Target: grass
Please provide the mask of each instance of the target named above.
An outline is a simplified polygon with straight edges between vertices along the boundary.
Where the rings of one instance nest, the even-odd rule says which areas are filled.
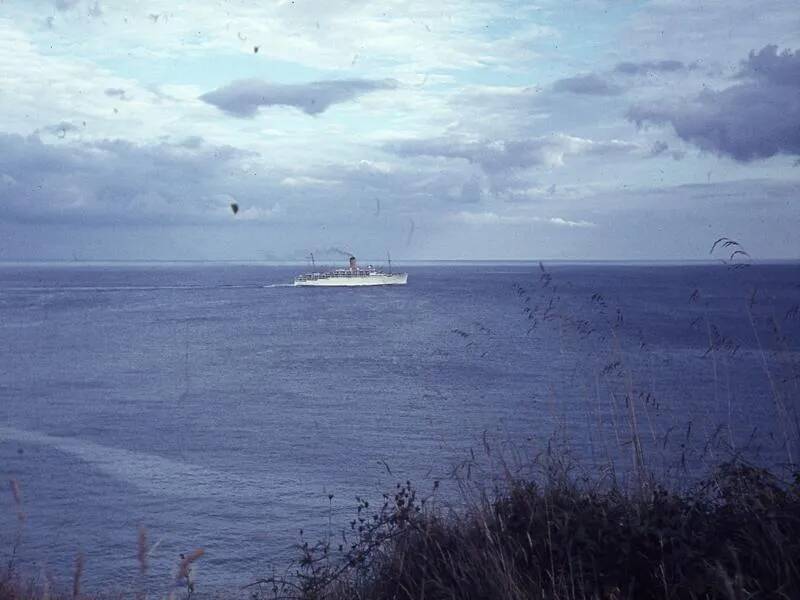
[[[484,493],[458,512],[435,507],[432,495],[421,499],[410,484],[399,485],[379,509],[369,514],[369,503],[361,500],[348,535],[301,545],[301,561],[292,576],[265,579],[248,588],[251,597],[314,600],[452,599],[477,600],[567,599],[800,598],[800,472],[790,481],[781,481],[765,470],[739,463],[726,463],[691,490],[678,494],[656,486],[647,491],[627,492],[617,487],[574,477],[563,464],[552,460],[542,472],[541,481],[513,479],[491,499]],[[7,572],[0,580],[0,600],[64,599],[82,597],[77,584],[71,593],[56,594]],[[240,590],[231,590],[231,597],[241,596]]]
[[[490,499],[485,495],[458,513],[429,508],[409,485],[401,485],[377,512],[358,519],[353,541],[340,550],[330,539],[301,547],[302,561],[290,577],[265,579],[254,584],[254,597],[314,600],[452,599],[477,600],[567,599],[800,598],[800,472],[790,481],[781,481],[767,471],[740,463],[726,463],[690,490],[677,494],[660,487],[629,493],[614,485],[602,487],[589,480],[576,480],[560,463],[551,463],[542,481],[510,480],[504,491]]]

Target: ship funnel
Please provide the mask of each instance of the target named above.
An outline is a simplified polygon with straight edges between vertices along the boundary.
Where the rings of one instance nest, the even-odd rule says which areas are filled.
[[[356,271],[357,269],[356,258],[352,256],[351,256],[349,260],[349,266],[351,271]]]

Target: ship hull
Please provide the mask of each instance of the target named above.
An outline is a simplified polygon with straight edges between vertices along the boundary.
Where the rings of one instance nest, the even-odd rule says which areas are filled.
[[[299,280],[295,280],[294,286],[311,287],[353,287],[370,286],[393,285],[405,285],[407,282],[407,273],[399,273],[397,274],[373,274],[368,276],[350,277],[326,277],[315,279]]]

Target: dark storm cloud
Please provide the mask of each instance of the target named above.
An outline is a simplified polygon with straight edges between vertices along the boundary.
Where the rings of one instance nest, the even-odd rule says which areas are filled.
[[[5,184],[0,186],[0,221],[39,223],[121,224],[206,222],[227,211],[228,201],[218,199],[225,194],[256,198],[262,197],[264,181],[248,183],[252,188],[244,188],[241,179],[230,174],[236,161],[251,155],[228,146],[170,144],[138,145],[119,140],[109,140],[86,144],[46,144],[36,135],[25,137],[0,133],[0,177]]]
[[[793,53],[787,49],[779,54],[777,46],[768,44],[757,53],[751,51],[747,60],[743,62],[739,75],[743,77],[751,77],[779,85],[786,85],[800,88],[800,50]]]
[[[778,53],[776,46],[766,46],[757,53],[751,52],[737,76],[742,82],[719,91],[706,90],[691,99],[672,104],[658,102],[636,105],[629,110],[628,118],[641,126],[646,123],[671,124],[679,137],[705,150],[729,156],[739,161],[749,161],[781,154],[800,154],[800,51]]]
[[[575,94],[609,96],[618,95],[623,91],[621,87],[611,82],[596,74],[587,74],[563,79],[556,81],[553,85],[554,92],[566,92]]]
[[[615,72],[627,75],[642,75],[652,73],[676,72],[685,70],[693,67],[686,67],[683,62],[675,60],[661,60],[659,61],[627,62],[621,62],[617,64],[614,70]]]
[[[373,91],[395,89],[398,82],[388,79],[381,80],[349,79],[313,82],[305,84],[278,84],[256,79],[249,79],[236,81],[199,97],[204,101],[231,115],[238,117],[253,117],[260,107],[279,105],[295,107],[310,115],[322,113],[334,104],[346,102]]]
[[[565,155],[626,153],[636,150],[636,145],[616,140],[601,142],[559,134],[521,140],[466,140],[458,138],[441,138],[406,140],[386,144],[385,149],[400,156],[427,156],[466,160],[471,163],[479,165],[488,174],[543,165],[555,166],[561,164]]]

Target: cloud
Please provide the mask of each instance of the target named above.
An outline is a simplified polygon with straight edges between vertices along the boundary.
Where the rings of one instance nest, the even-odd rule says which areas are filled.
[[[615,72],[627,75],[644,75],[654,73],[676,72],[694,68],[694,66],[687,67],[683,62],[675,60],[661,60],[657,61],[627,62],[619,62],[614,69]]]
[[[230,146],[170,144],[139,145],[120,140],[107,140],[78,144],[46,144],[36,135],[26,136],[0,134],[0,173],[7,175],[8,186],[0,187],[0,220],[23,223],[122,224],[202,223],[216,220],[229,214],[228,202],[215,200],[227,195],[239,198],[244,208],[256,206],[264,211],[268,206],[260,206],[267,183],[262,180],[250,182],[237,177],[238,165],[253,155]]]
[[[760,48],[771,41],[785,47],[797,43],[797,0],[765,0],[755,3],[750,0],[705,0],[701,2],[688,2],[684,0],[658,0],[649,2],[634,14],[619,37],[634,56],[638,55],[648,59],[657,59],[666,50],[670,59],[682,60],[689,66],[701,56],[703,68],[719,66],[726,69],[739,57],[744,56],[753,48]]]
[[[307,193],[315,189],[331,198],[331,191],[338,193],[341,202],[345,198],[354,200],[372,215],[375,215],[375,198],[381,198],[382,214],[387,214],[393,210],[407,214],[424,212],[428,217],[435,216],[442,203],[467,204],[480,202],[485,196],[482,173],[470,164],[449,164],[445,169],[434,161],[412,157],[407,161],[385,162],[364,160],[349,164],[337,163],[311,168],[306,177],[296,175],[282,181],[283,185],[291,188],[303,184]],[[324,185],[316,184],[325,181]]]
[[[570,227],[592,227],[596,226],[595,223],[590,222],[582,220],[578,221],[567,220],[560,217],[552,217],[546,220],[552,224]]]
[[[384,148],[400,156],[427,156],[454,159],[463,159],[478,165],[488,174],[539,166],[563,166],[565,157],[569,155],[604,155],[618,153],[626,153],[638,150],[638,145],[618,140],[598,141],[561,134],[543,136],[520,140],[470,140],[456,137],[406,140],[389,143]]]
[[[459,198],[463,203],[472,204],[476,204],[481,202],[483,195],[483,189],[480,178],[476,176],[473,176],[461,186]]]
[[[75,7],[81,0],[55,0],[54,3],[55,7],[60,11],[64,11],[69,10]]]
[[[201,96],[202,100],[233,116],[240,117],[253,117],[260,107],[278,105],[295,107],[310,115],[322,113],[332,105],[349,101],[369,92],[396,89],[397,82],[390,79],[379,80],[357,79],[348,79],[312,82],[305,84],[282,84],[272,83],[257,79],[245,79],[236,81]]]
[[[596,74],[587,74],[558,80],[553,85],[554,92],[566,92],[575,94],[608,96],[619,95],[623,91],[621,87],[603,78]]]
[[[458,222],[471,225],[523,225],[537,223],[541,223],[563,227],[576,228],[596,227],[596,224],[585,220],[571,220],[560,217],[544,217],[533,215],[500,215],[495,212],[488,211],[484,212],[474,212],[462,211],[453,215],[451,218]]]
[[[697,99],[701,85],[720,93],[741,86],[781,91],[795,72],[780,50],[759,53],[764,44],[796,45],[796,0],[765,0],[770,10],[739,0],[708,0],[688,8],[683,0],[654,0],[635,12],[610,10],[607,0],[586,0],[591,26],[577,30],[556,2],[545,0],[547,8],[468,0],[404,1],[402,12],[362,2],[310,0],[301,12],[291,2],[225,5],[204,0],[178,9],[168,0],[150,0],[140,11],[100,0],[104,13],[100,20],[86,16],[96,0],[49,0],[32,6],[7,1],[9,17],[0,20],[1,69],[14,90],[2,100],[3,130],[23,136],[0,144],[0,225],[33,232],[45,220],[81,233],[131,222],[164,223],[164,248],[182,238],[183,224],[199,223],[197,230],[236,232],[247,218],[280,223],[287,237],[362,244],[393,238],[405,242],[414,219],[414,252],[441,257],[469,248],[490,257],[493,248],[473,245],[481,234],[476,226],[464,240],[449,214],[464,210],[491,220],[554,219],[538,226],[541,249],[557,248],[559,237],[594,241],[594,251],[609,243],[602,232],[619,231],[620,247],[649,239],[648,218],[664,209],[664,233],[681,233],[684,215],[673,215],[677,194],[641,208],[628,189],[753,177],[798,177],[800,169],[782,172],[780,163],[741,165],[710,152],[695,152],[690,165],[671,162],[696,144],[674,135],[672,121],[698,105],[717,119],[716,96],[704,104]],[[664,124],[638,134],[623,114],[633,104],[654,114]],[[629,204],[639,219],[629,228],[618,226],[608,213]],[[177,84],[161,66],[175,60],[184,75]],[[225,156],[224,144],[254,150],[255,156]],[[557,251],[573,256],[590,254],[593,248],[567,245]],[[266,79],[234,92],[239,76]],[[399,88],[371,95],[362,82]],[[755,206],[769,190],[764,184],[747,199]],[[596,229],[569,229],[584,220],[597,223]],[[536,29],[542,21],[553,29],[546,40]],[[52,14],[54,31],[46,31],[41,19]],[[227,206],[233,200],[241,206],[235,220]],[[492,227],[502,248],[506,241],[500,226]],[[703,188],[693,200],[699,207],[710,188]],[[26,165],[18,164],[23,149],[32,156]],[[609,18],[619,35],[607,37]],[[728,223],[735,215],[719,214],[720,222]],[[360,83],[344,90],[339,80]],[[531,28],[532,37],[520,38],[520,31]],[[754,47],[754,59],[739,64]],[[437,248],[420,245],[444,239]],[[56,1],[72,8],[58,12]],[[273,244],[269,234],[257,243]],[[27,136],[38,129],[38,142]]]
[[[298,187],[302,188],[309,187],[328,187],[334,185],[339,185],[339,181],[325,179],[307,176],[289,176],[280,181],[281,185],[289,187]]]
[[[65,11],[70,11],[81,3],[81,0],[54,0],[53,4],[57,10],[64,12]],[[92,3],[87,3],[86,9],[89,16],[97,18],[103,15],[103,11],[98,0],[96,0]],[[52,26],[52,21],[47,22]]]
[[[650,156],[654,157],[659,155],[665,152],[669,149],[669,145],[662,140],[657,140],[653,145],[650,152]]]
[[[246,221],[291,223],[295,231],[306,232],[321,224],[339,231],[363,225],[359,219],[374,222],[376,198],[380,198],[382,220],[406,223],[409,216],[424,215],[423,221],[437,218],[447,205],[481,201],[484,192],[475,168],[457,164],[445,170],[377,161],[335,162],[325,165],[307,163],[288,170],[271,164],[269,170],[263,167],[261,155],[225,145],[213,144],[196,136],[174,141],[138,144],[118,139],[74,142],[37,135],[0,134],[0,224],[35,225],[56,224],[74,227],[102,228],[108,226],[227,226]],[[229,204],[235,200],[241,208],[233,222]]]
[[[747,60],[743,62],[739,77],[750,77],[777,85],[788,85],[800,89],[800,50],[793,53],[787,49],[778,55],[778,47],[774,45],[767,45],[757,53],[751,51]]]
[[[758,53],[752,52],[743,64],[737,78],[744,81],[720,91],[706,90],[692,98],[672,103],[656,102],[635,105],[628,112],[628,118],[641,126],[646,123],[671,124],[679,137],[703,149],[744,162],[771,157],[777,154],[800,154],[800,51],[777,53],[777,46],[763,47]]]
[[[79,131],[81,129],[72,123],[63,120],[62,122],[41,128],[42,132],[53,134],[60,138],[64,138],[69,132]]]
[[[670,148],[669,144],[662,140],[656,140],[653,144],[647,156],[649,158],[660,156],[668,152],[674,160],[681,160],[685,157],[685,152],[681,150],[673,150],[669,152]]]
[[[172,0],[149,0],[141,7],[132,8],[125,3],[101,1],[103,15],[102,27],[97,27],[90,36],[76,28],[62,26],[58,33],[86,50],[123,59],[131,49],[163,58],[169,56],[184,60],[189,54],[219,61],[225,54],[251,52],[254,46],[259,45],[258,59],[270,59],[325,70],[339,70],[352,74],[353,58],[358,56],[356,70],[398,76],[394,69],[399,65],[405,73],[423,73],[449,69],[481,68],[499,64],[510,66],[535,57],[533,47],[540,39],[557,34],[553,27],[541,23],[542,19],[517,19],[516,8],[502,6],[491,0],[447,0],[433,5],[426,0],[406,0],[401,11],[375,3],[346,0],[310,0],[299,5],[291,2],[221,3],[211,0],[200,0],[187,4],[177,4]],[[94,0],[46,0],[50,6],[62,7],[62,16],[71,16],[76,22],[94,9]],[[8,8],[29,23],[41,0]],[[485,24],[504,18],[504,26],[499,36]]]

